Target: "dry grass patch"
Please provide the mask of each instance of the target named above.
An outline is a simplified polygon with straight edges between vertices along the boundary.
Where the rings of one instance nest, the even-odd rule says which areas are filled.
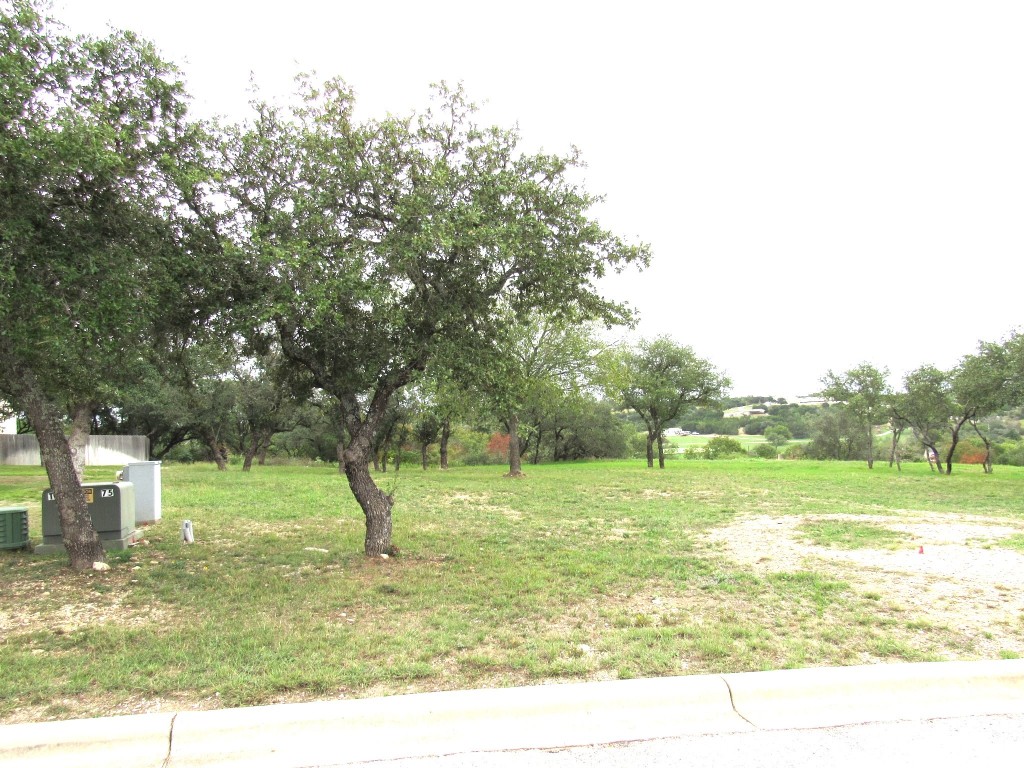
[[[951,659],[989,658],[1024,653],[1024,554],[991,546],[1021,528],[1002,518],[991,519],[970,515],[923,513],[916,517],[876,516],[870,520],[905,536],[898,547],[846,549],[811,544],[801,533],[804,517],[744,517],[709,533],[703,541],[718,553],[761,574],[803,567],[848,582],[861,593],[875,598],[862,608],[870,613],[883,611],[882,626],[895,638],[915,650]],[[859,521],[854,515],[813,516],[812,520]],[[870,602],[879,606],[872,612]]]

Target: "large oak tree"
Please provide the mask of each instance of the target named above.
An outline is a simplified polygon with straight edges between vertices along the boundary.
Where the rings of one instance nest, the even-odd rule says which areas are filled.
[[[521,152],[516,131],[476,126],[472,108],[460,92],[440,87],[433,108],[416,117],[356,121],[353,93],[339,80],[320,85],[304,84],[300,105],[289,109],[259,103],[252,121],[231,132],[225,154],[226,194],[233,206],[232,244],[249,260],[254,284],[262,287],[258,316],[279,338],[285,355],[338,403],[345,430],[344,466],[349,485],[366,518],[365,554],[380,555],[392,551],[392,497],[377,487],[368,468],[376,437],[391,401],[438,356],[454,367],[471,365],[480,350],[488,349],[500,328],[499,305],[516,313],[557,310],[605,320],[621,310],[598,294],[593,283],[609,269],[648,259],[645,247],[628,245],[602,228],[589,216],[596,199],[574,181],[579,156]]]
[[[45,467],[56,498],[64,540],[73,568],[86,568],[103,557],[81,486],[81,451],[92,408],[108,400],[116,386],[130,378],[156,318],[170,307],[187,315],[199,288],[206,248],[212,245],[200,191],[203,177],[200,133],[186,118],[186,99],[177,71],[159,57],[151,45],[124,31],[104,39],[68,38],[29,0],[0,1],[0,395],[26,413],[38,437]],[[76,426],[70,442],[63,429],[68,414]]]

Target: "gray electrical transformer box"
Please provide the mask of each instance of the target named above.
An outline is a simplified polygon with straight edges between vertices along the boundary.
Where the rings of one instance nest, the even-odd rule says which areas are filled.
[[[135,539],[135,487],[130,481],[109,483],[86,483],[82,485],[94,526],[104,548],[110,550],[126,549]],[[35,548],[36,553],[44,554],[64,550],[57,505],[52,489],[47,488],[42,495],[42,523],[43,543]]]

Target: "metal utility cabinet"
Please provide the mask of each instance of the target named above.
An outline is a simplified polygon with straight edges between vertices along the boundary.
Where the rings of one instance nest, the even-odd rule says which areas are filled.
[[[29,544],[27,507],[1,507],[0,512],[0,550],[25,548]]]
[[[130,481],[109,483],[83,483],[83,487],[94,527],[104,548],[108,550],[124,550],[134,542],[136,525],[135,516],[135,487]],[[57,505],[52,489],[46,489],[42,496],[42,515],[43,543],[35,548],[35,553],[44,554],[64,550]]]
[[[135,487],[135,521],[139,526],[160,521],[162,516],[161,489],[161,461],[142,461],[126,464],[122,474],[123,481],[132,483]]]

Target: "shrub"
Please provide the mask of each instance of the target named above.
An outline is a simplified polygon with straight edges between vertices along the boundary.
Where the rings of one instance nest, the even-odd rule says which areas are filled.
[[[806,444],[799,443],[788,446],[782,454],[785,459],[792,460],[800,460],[808,458],[808,454]]]
[[[467,465],[501,464],[507,461],[507,453],[502,456],[494,456],[488,450],[490,439],[490,434],[459,426],[455,428],[449,446],[449,462]]]
[[[717,459],[732,455],[741,455],[745,453],[742,445],[739,441],[729,437],[719,436],[710,439],[704,449],[706,458],[711,459]]]
[[[486,448],[487,454],[494,459],[499,460],[506,458],[509,452],[510,436],[507,434],[496,432],[491,435]]]
[[[792,439],[792,435],[788,427],[783,424],[769,426],[764,432],[764,436],[767,441],[775,447],[779,447]]]
[[[993,449],[995,463],[1005,465],[1020,466],[1024,466],[1024,441],[1007,441],[995,445]]]
[[[629,439],[628,447],[632,458],[646,458],[647,433],[644,431],[637,431]]]
[[[959,443],[953,459],[958,463],[969,464],[983,464],[986,456],[986,450],[983,443],[979,439],[970,438]]]
[[[777,455],[777,450],[771,443],[758,443],[750,449],[750,454],[756,457],[767,459],[774,459]]]

